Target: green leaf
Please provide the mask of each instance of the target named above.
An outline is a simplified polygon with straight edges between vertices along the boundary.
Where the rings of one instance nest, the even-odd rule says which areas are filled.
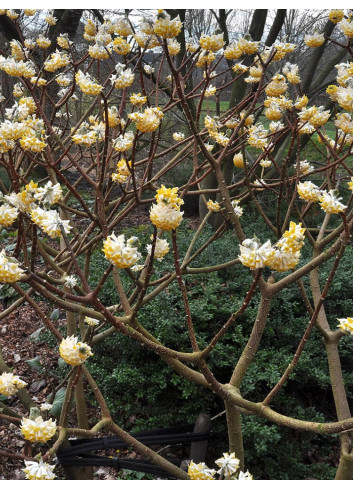
[[[35,342],[39,340],[39,337],[41,333],[44,329],[44,327],[40,327],[29,336],[29,339],[33,342]]]
[[[62,357],[59,357],[58,362],[58,367],[60,368],[64,368],[65,366],[69,366],[68,365]]]
[[[50,317],[50,318],[52,321],[56,321],[58,320],[60,315],[60,311],[59,309],[55,309],[55,311],[54,309]]]
[[[65,387],[61,387],[57,392],[54,399],[52,407],[49,413],[56,417],[60,417],[61,412],[63,405],[66,393],[66,389]]]
[[[30,368],[37,371],[40,371],[43,367],[41,363],[40,358],[39,356],[38,356],[34,358],[29,360],[26,360],[25,363],[27,363]]]

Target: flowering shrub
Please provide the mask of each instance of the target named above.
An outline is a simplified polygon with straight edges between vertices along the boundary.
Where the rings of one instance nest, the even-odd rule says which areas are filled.
[[[353,61],[338,64],[336,82],[323,93],[327,106],[318,105],[303,90],[301,67],[285,59],[296,50],[295,44],[276,40],[271,48],[245,35],[227,43],[225,33],[203,33],[196,43],[186,43],[181,18],[160,9],[138,23],[127,15],[85,22],[83,45],[75,46],[66,33],[49,38],[57,20],[50,11],[46,16],[47,30],[31,40],[25,36],[11,40],[7,52],[0,56],[0,68],[11,90],[1,97],[0,164],[10,185],[1,184],[0,226],[14,231],[14,242],[5,242],[0,253],[0,283],[10,285],[22,300],[0,313],[3,319],[24,300],[36,311],[57,342],[57,353],[71,368],[63,382],[67,386],[59,417],[44,420],[19,391],[27,387],[24,381],[1,366],[0,392],[7,397],[17,395],[31,413],[23,419],[1,411],[0,418],[20,426],[23,437],[33,444],[50,442],[47,450],[35,444],[36,460],[26,461],[24,471],[28,479],[54,479],[54,467],[48,464],[67,437],[99,435],[103,429],[123,438],[138,452],[164,468],[175,478],[189,479],[252,479],[244,464],[240,416],[248,413],[289,428],[323,434],[342,433],[337,479],[352,478],[349,432],[353,425],[340,368],[339,341],[352,332],[352,318],[338,319],[340,325],[329,323],[325,307],[341,261],[350,240],[353,222],[352,173],[350,158],[352,153]],[[89,367],[96,346],[102,339],[121,335],[159,355],[178,375],[210,391],[225,403],[229,452],[215,461],[218,470],[191,461],[186,473],[124,432],[113,418],[103,393]],[[301,327],[301,338],[288,365],[284,365],[261,402],[248,396],[244,378],[256,359],[262,336],[271,319],[275,297],[292,285],[298,286],[310,317]],[[276,411],[276,396],[293,374],[314,327],[319,331],[326,346],[337,421],[321,424]],[[237,298],[238,308],[229,307],[224,325],[200,338],[184,277],[234,268],[245,270],[252,282],[244,296]],[[179,326],[188,337],[189,348],[172,347],[168,337],[163,341],[141,318],[150,301],[177,285],[184,304]],[[218,355],[229,333],[240,326],[242,317],[251,302],[257,313],[244,350],[233,352],[234,364],[226,382],[220,381],[210,367],[212,355]],[[312,50],[331,42],[351,54],[352,18],[342,10],[331,10],[326,31],[305,35],[304,44]],[[186,251],[181,253],[179,229],[187,212],[187,198],[200,198],[201,218]],[[230,228],[235,236],[231,260],[220,260],[212,266],[202,266],[203,254]],[[127,220],[147,206],[149,213],[143,220],[153,232],[145,249],[127,228]],[[227,87],[244,82],[247,90],[225,110],[213,110],[210,101],[228,96]],[[265,228],[263,241],[249,233],[248,208],[255,206]],[[40,299],[65,312],[65,334],[39,306]],[[98,250],[107,259],[94,286],[90,279],[93,256]],[[0,10],[20,31],[24,17],[35,15],[28,9],[18,14],[11,10]],[[302,146],[309,141],[324,158],[323,162],[303,160]],[[187,160],[187,179],[177,188],[170,175]],[[86,415],[92,393],[99,408],[99,419],[93,425]],[[108,305],[101,300],[103,287],[112,277],[115,296]],[[212,237],[200,244],[208,222],[213,222]],[[166,272],[160,263],[170,253],[174,263]],[[70,115],[78,99],[83,110],[78,118]],[[319,271],[329,263],[329,270],[322,286]],[[77,426],[70,414],[75,397]],[[180,313],[170,303],[169,315]],[[330,35],[334,29],[339,30],[340,40]],[[310,259],[302,260],[304,247]]]

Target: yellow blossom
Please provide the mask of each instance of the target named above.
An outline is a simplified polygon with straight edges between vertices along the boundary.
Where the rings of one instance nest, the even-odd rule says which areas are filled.
[[[209,211],[215,212],[219,212],[220,210],[220,204],[217,202],[211,201],[213,200],[208,200],[206,204]]]
[[[83,92],[90,95],[97,95],[101,92],[102,88],[102,86],[94,82],[88,74],[85,75],[80,69],[76,74],[75,79],[81,90]]]
[[[287,90],[288,86],[283,75],[275,75],[265,89],[265,91],[268,96],[272,96],[277,97],[283,93]]]
[[[127,55],[131,50],[131,46],[126,40],[121,37],[118,37],[113,40],[113,42],[112,47],[115,52],[120,55]]]
[[[341,9],[332,9],[329,13],[328,18],[335,24],[336,24],[341,21],[344,17],[344,11]]]
[[[330,214],[335,214],[343,212],[348,208],[340,202],[341,198],[337,197],[336,192],[335,190],[330,190],[328,191],[322,191],[319,199],[321,208],[327,213]]]
[[[36,40],[38,46],[44,49],[49,47],[51,44],[51,42],[49,38],[47,38],[42,34],[40,34]]]
[[[44,421],[40,415],[34,420],[27,418],[22,418],[21,426],[21,430],[22,434],[26,440],[33,442],[40,442],[44,443],[49,440],[53,437],[56,431],[56,422],[51,419]]]
[[[166,239],[161,239],[157,237],[156,240],[154,252],[154,256],[158,261],[162,261],[164,257],[169,251],[169,245]],[[152,245],[148,244],[146,248],[149,255],[151,255],[152,249]],[[152,234],[151,239],[153,239],[153,235]]]
[[[192,461],[191,461],[188,467],[188,474],[191,480],[214,480],[214,476],[216,472],[214,469],[209,469],[204,462],[202,462],[198,464],[196,464]]]
[[[13,374],[9,372],[5,372],[0,375],[0,394],[7,396],[12,396],[17,393],[17,391],[25,387],[28,384],[23,381],[18,376]]]
[[[134,121],[138,130],[145,133],[155,131],[159,126],[161,122],[163,115],[159,108],[147,107],[143,113],[137,112],[128,115],[129,118]]]
[[[345,333],[353,334],[353,318],[349,317],[346,318],[338,319],[339,323],[338,327]]]
[[[304,181],[306,182],[302,182],[298,183],[297,190],[298,193],[300,198],[308,202],[315,202],[319,201],[320,195],[320,191],[318,187],[310,181]]]
[[[243,154],[239,152],[240,153],[235,153],[233,159],[233,163],[235,167],[240,168],[244,168],[244,164],[245,164],[243,156]]]
[[[137,237],[133,237],[125,241],[125,237],[123,234],[116,237],[113,232],[103,243],[103,251],[107,260],[111,262],[114,266],[120,269],[129,268],[135,265],[140,259],[142,255],[138,252],[138,248],[134,246],[138,241]]]
[[[26,475],[26,479],[31,480],[52,480],[56,477],[53,471],[55,467],[54,465],[50,465],[44,462],[40,458],[39,462],[33,461],[29,461],[25,460],[25,469],[21,469]]]
[[[18,265],[17,260],[11,257],[7,257],[4,249],[0,253],[0,283],[13,283],[18,281],[22,279],[24,275],[23,271]]]
[[[18,214],[18,210],[14,207],[11,206],[7,204],[4,204],[0,206],[0,225],[3,226],[9,226],[13,224],[13,223],[16,219]]]
[[[306,34],[304,38],[304,41],[307,46],[310,47],[314,48],[319,47],[325,42],[325,39],[324,34],[322,34],[316,33],[312,35]]]
[[[75,366],[83,364],[88,357],[93,355],[90,346],[85,343],[80,342],[76,336],[72,336],[66,338],[62,340],[59,347],[59,351],[60,355],[64,360],[67,364]]]
[[[163,11],[163,14],[158,17],[153,26],[155,34],[159,35],[163,38],[172,38],[177,37],[181,30],[182,26],[179,16],[172,19],[170,17],[167,13]]]
[[[347,37],[349,38],[353,38],[353,21],[350,19],[344,19],[338,23],[339,26]]]
[[[140,106],[146,103],[147,102],[147,98],[146,96],[142,96],[141,93],[133,93],[130,97],[130,101],[132,105]]]
[[[223,37],[223,33],[219,34],[215,34],[211,35],[202,34],[202,35],[199,41],[201,47],[207,51],[216,52],[218,51],[223,47],[224,43]]]

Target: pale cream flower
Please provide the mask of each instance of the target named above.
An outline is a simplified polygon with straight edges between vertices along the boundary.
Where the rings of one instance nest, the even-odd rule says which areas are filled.
[[[5,204],[1,205],[0,208],[0,225],[3,226],[9,226],[13,224],[13,223],[16,219],[18,214],[18,210],[17,208],[5,203]]]
[[[209,469],[205,463],[203,462],[196,464],[192,461],[191,461],[188,467],[188,474],[191,480],[214,480],[214,476],[216,472],[214,469]]]
[[[12,283],[16,282],[20,280],[24,277],[24,270],[19,267],[16,259],[11,257],[6,256],[5,250],[0,251],[0,283]]]
[[[138,240],[135,236],[125,241],[125,237],[124,234],[117,236],[113,233],[103,242],[103,251],[107,260],[111,262],[115,266],[121,269],[125,268],[129,268],[136,264],[140,259],[142,255],[138,252],[138,248],[133,245],[138,244]]]
[[[21,470],[26,474],[26,479],[33,480],[52,480],[57,476],[53,472],[55,465],[50,465],[44,462],[40,458],[39,462],[31,461],[24,461],[26,468]]]
[[[86,361],[89,356],[94,356],[89,345],[85,343],[80,342],[76,336],[72,336],[66,338],[62,340],[59,347],[59,351],[60,355],[64,360],[67,363],[74,366],[81,365]]]
[[[217,202],[211,201],[213,200],[208,200],[206,204],[208,209],[209,210],[213,212],[220,212],[220,204]]]
[[[240,465],[240,461],[239,459],[235,457],[235,453],[234,452],[230,454],[226,453],[223,453],[223,457],[216,460],[215,459],[215,463],[221,468],[217,471],[217,473],[222,474],[226,477],[230,476],[237,471]]]
[[[5,372],[0,375],[0,394],[7,396],[11,396],[17,393],[17,391],[23,388],[27,385],[27,383],[21,380],[18,376],[11,373]]]
[[[93,327],[98,325],[100,321],[97,319],[86,316],[85,315],[84,322],[89,325]]]
[[[155,246],[154,255],[154,259],[155,257],[158,261],[162,261],[162,260],[167,253],[168,253],[170,248],[169,247],[168,241],[165,239],[161,239],[157,237]],[[152,248],[152,244],[148,244],[146,248],[149,255],[151,255]],[[151,236],[151,239],[153,239],[153,236]]]
[[[339,201],[343,198],[337,197],[337,192],[334,190],[330,190],[328,191],[322,191],[319,199],[321,208],[328,214],[335,214],[343,212],[348,208]]]
[[[338,327],[345,333],[353,334],[353,318],[349,317],[346,318],[338,319],[339,323]]]
[[[56,431],[56,422],[51,419],[44,421],[42,417],[40,416],[33,420],[26,418],[22,418],[21,426],[21,430],[22,434],[26,440],[33,442],[45,442],[52,438]]]

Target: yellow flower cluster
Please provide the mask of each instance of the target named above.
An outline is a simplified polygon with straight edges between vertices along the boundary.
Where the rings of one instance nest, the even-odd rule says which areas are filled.
[[[125,70],[121,67],[125,67],[126,66],[120,64],[117,69],[117,75],[113,75],[111,78],[112,83],[113,83],[115,88],[120,89],[121,89],[127,88],[133,84],[134,78],[135,77],[130,68]]]
[[[17,260],[11,257],[6,256],[5,250],[0,251],[0,283],[13,283],[18,281],[22,279],[24,275],[24,270],[19,267]]]
[[[269,96],[277,97],[284,93],[287,90],[288,86],[283,75],[277,74],[279,75],[275,75],[265,89],[266,94]]]
[[[65,34],[60,34],[57,38],[57,44],[63,49],[68,50],[70,47],[70,42],[68,38],[68,36],[65,32]]]
[[[62,236],[61,227],[63,227],[65,233],[69,233],[72,227],[69,223],[69,220],[64,220],[60,218],[59,213],[55,210],[46,210],[42,209],[38,206],[34,206],[30,212],[31,217],[33,221],[40,229],[46,233],[52,238],[56,238]]]
[[[94,82],[88,74],[85,75],[80,69],[76,74],[75,79],[80,88],[83,93],[90,95],[98,95],[102,90],[102,86]]]
[[[9,226],[13,224],[13,223],[16,219],[18,214],[18,210],[14,207],[11,206],[7,204],[4,204],[0,206],[0,225],[3,226]]]
[[[158,14],[158,17],[153,26],[154,33],[164,38],[172,38],[177,37],[181,31],[182,25],[179,15],[173,19],[170,18],[169,14],[163,11]]]
[[[19,390],[25,387],[28,384],[23,381],[17,376],[11,373],[5,372],[0,375],[0,394],[7,396],[11,396],[15,394]]]
[[[334,190],[327,191],[322,191],[319,199],[321,208],[328,214],[335,214],[343,212],[348,208],[340,202],[341,198],[336,196],[337,192]]]
[[[164,257],[169,251],[169,245],[166,239],[161,239],[157,237],[155,246],[154,255],[154,259],[155,257],[158,261],[162,261]],[[152,247],[151,243],[146,247],[148,255],[151,255]],[[153,235],[152,234],[151,239],[153,239]]]
[[[283,73],[286,77],[290,84],[299,84],[301,80],[298,72],[299,68],[297,64],[294,64],[286,63],[282,70]]]
[[[130,97],[130,101],[132,105],[140,106],[144,105],[147,101],[147,97],[146,96],[142,96],[141,93],[133,93]]]
[[[93,355],[90,346],[85,343],[80,342],[76,336],[72,336],[66,338],[62,340],[59,347],[59,351],[60,355],[64,360],[67,364],[74,366],[82,365],[88,357]]]
[[[129,150],[132,146],[134,138],[134,134],[130,131],[128,132],[124,134],[126,135],[120,135],[114,140],[113,141],[113,146],[116,151],[120,152],[124,152]]]
[[[52,26],[56,25],[57,21],[57,18],[52,15],[53,14],[48,14],[45,18],[45,20],[48,24]]]
[[[253,41],[242,37],[239,41],[231,43],[232,44],[228,45],[224,52],[224,57],[229,60],[237,59],[243,55],[251,55],[256,53],[258,49],[259,43],[258,41]]]
[[[270,120],[278,121],[282,117],[282,113],[278,104],[274,103],[272,103],[265,111],[265,117]]]
[[[103,251],[107,260],[111,262],[115,266],[120,269],[129,268],[135,265],[140,259],[142,255],[138,252],[138,248],[133,245],[138,244],[138,240],[135,236],[125,241],[125,237],[123,234],[116,237],[113,232],[103,243]]]
[[[21,426],[21,430],[22,434],[26,440],[33,442],[40,442],[44,443],[51,439],[54,435],[56,431],[56,422],[51,419],[43,421],[41,415],[33,420],[26,418],[22,418]]]
[[[164,115],[162,111],[157,107],[147,107],[143,113],[139,112],[135,112],[128,115],[129,118],[136,124],[136,128],[140,131],[146,133],[155,131],[159,126]]]
[[[86,122],[82,123],[75,134],[72,137],[73,142],[80,145],[85,146],[90,146],[98,142],[102,142],[104,139],[106,125],[102,122],[98,122],[95,117],[90,117],[91,125]],[[108,119],[109,117],[109,108],[108,110]]]
[[[150,218],[153,224],[159,229],[168,230],[176,229],[181,223],[183,212],[180,211],[180,206],[185,202],[177,196],[178,189],[177,187],[171,188],[167,188],[163,185],[157,192],[156,197],[157,204],[153,204],[150,211]]]
[[[36,40],[37,46],[44,49],[48,48],[51,44],[51,42],[49,38],[47,38],[42,34],[40,34]]]
[[[34,64],[30,61],[23,62],[22,60],[18,61],[11,57],[7,58],[7,59],[0,55],[0,69],[4,71],[9,75],[16,77],[21,77],[31,79],[35,74],[35,69]]]
[[[104,43],[96,42],[96,43],[88,48],[88,52],[91,58],[100,60],[107,59],[111,56],[111,51]]]
[[[211,35],[202,34],[202,35],[199,41],[200,45],[203,49],[207,51],[216,52],[220,50],[224,45],[223,33],[219,34],[215,34]]]
[[[91,19],[88,19],[86,25],[85,23],[84,32],[84,36],[83,34],[84,39],[90,41],[94,40],[95,36],[97,33],[96,27],[94,23]]]
[[[257,148],[262,149],[266,146],[267,142],[267,131],[262,124],[258,124],[257,126],[251,126],[249,129],[249,134],[248,141],[249,145],[254,147]]]
[[[205,98],[210,98],[208,97],[214,96],[217,90],[217,88],[211,84],[205,91],[205,95],[204,93]]]
[[[179,142],[183,140],[184,140],[185,136],[185,134],[180,132],[174,132],[172,136],[174,140]]]
[[[272,61],[278,61],[283,59],[287,54],[291,53],[295,50],[296,46],[296,45],[291,43],[285,42],[275,42],[273,46],[274,49],[276,49],[275,55],[273,56]],[[272,49],[271,48],[262,53],[261,56],[264,62],[265,61],[267,60],[267,56],[271,53]]]
[[[117,166],[117,173],[113,173],[112,176],[112,180],[116,182],[123,183],[127,180],[127,177],[131,174],[130,169],[132,166],[132,162],[131,160],[127,163],[125,159],[123,158],[118,161]]]
[[[20,43],[16,40],[12,40],[10,43],[11,51],[11,56],[17,61],[24,61],[25,59],[25,53]]]
[[[112,47],[115,52],[120,55],[127,55],[131,50],[131,46],[126,40],[121,37],[118,37],[113,40]]]
[[[307,96],[305,95],[301,96],[303,97],[298,97],[295,102],[294,105],[294,106],[297,110],[301,110],[302,109],[307,105],[309,100]]]
[[[208,200],[206,204],[209,211],[215,212],[219,212],[220,210],[220,204],[217,202],[211,201],[213,200]]]
[[[344,17],[344,11],[341,9],[332,9],[329,13],[328,18],[335,24],[336,24],[341,21]]]
[[[22,148],[26,151],[37,152],[41,152],[47,145],[44,141],[34,136],[29,136],[31,137],[22,137],[20,141],[20,144]]]
[[[233,163],[235,167],[240,168],[244,168],[245,163],[244,160],[243,155],[240,151],[239,153],[235,153],[233,159]]]
[[[197,464],[192,461],[191,461],[188,467],[188,474],[191,480],[215,480],[213,476],[217,473],[214,469],[209,469],[205,463],[203,462]]]
[[[299,130],[299,133],[311,134],[317,128],[323,125],[327,122],[331,115],[329,110],[325,111],[323,106],[318,107],[312,106],[308,108],[303,108],[298,114],[299,119],[301,124],[302,124]]]
[[[118,126],[120,123],[121,122],[120,119],[118,110],[116,106],[111,106],[113,107],[108,108],[108,120],[109,126],[110,128],[114,128]]]
[[[216,54],[212,52],[208,52],[207,54],[201,53],[197,60],[195,64],[197,66],[195,67],[201,68],[205,67],[207,65],[209,66],[216,57]]]
[[[341,130],[346,134],[353,134],[353,123],[351,115],[347,113],[341,113],[337,115],[335,122],[335,126],[339,128]]]
[[[26,479],[31,480],[52,480],[56,477],[53,471],[55,467],[54,465],[50,465],[44,462],[40,458],[39,462],[31,461],[25,461],[25,469],[21,470],[26,474]]]
[[[338,24],[339,26],[347,37],[349,38],[353,38],[353,23],[352,19],[344,19]]]
[[[133,34],[133,31],[129,22],[128,19],[120,17],[114,24],[113,26],[114,32],[120,36],[125,37],[126,37]]]
[[[307,34],[305,35],[304,40],[305,44],[309,47],[310,47],[314,48],[319,47],[325,42],[325,39],[324,34],[323,34],[316,33],[311,35]]]
[[[181,46],[179,42],[174,39],[168,39],[168,52],[171,56],[175,56],[176,55],[180,52]]]
[[[306,182],[302,182],[298,183],[297,190],[298,193],[300,198],[308,202],[315,202],[319,201],[320,196],[320,192],[319,187],[318,187],[310,181],[304,181]]]
[[[346,318],[338,319],[339,323],[338,327],[345,333],[353,334],[353,318],[349,317]]]
[[[261,245],[257,238],[244,240],[240,248],[240,253],[239,258],[243,265],[252,269],[263,268],[267,266],[274,270],[281,272],[287,271],[293,268],[298,264],[300,257],[300,250],[303,245],[305,230],[301,228],[301,224],[298,225],[291,221],[289,230],[285,232],[280,240],[272,247],[270,240]]]

